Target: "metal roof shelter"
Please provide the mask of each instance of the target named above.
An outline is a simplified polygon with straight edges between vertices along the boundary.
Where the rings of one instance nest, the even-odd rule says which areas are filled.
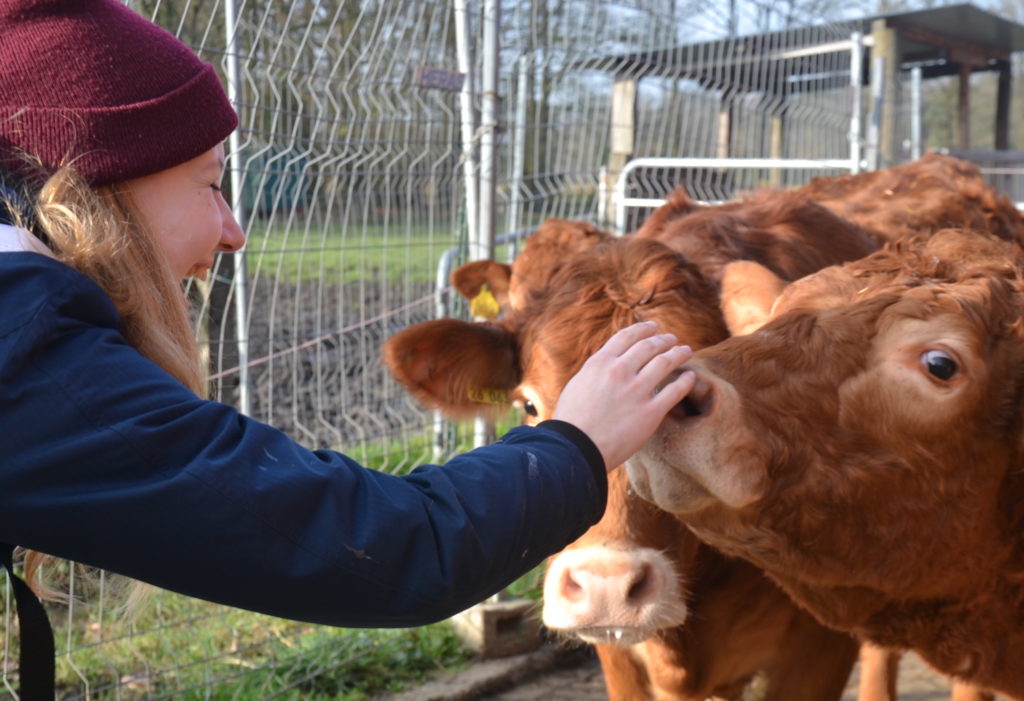
[[[802,93],[853,86],[857,95],[851,108],[851,158],[871,169],[897,163],[897,114],[901,107],[900,80],[918,80],[959,75],[958,149],[969,149],[970,74],[976,71],[998,72],[997,108],[994,129],[995,149],[1008,148],[1012,53],[1024,50],[1024,26],[967,3],[929,9],[842,20],[820,25],[691,43],[653,50],[595,57],[578,65],[613,73],[611,150],[608,167],[610,180],[633,155],[633,132],[638,80],[653,76],[686,80],[723,95],[718,128],[719,156],[729,157],[731,123],[729,101],[748,93],[769,93],[782,99]],[[871,87],[867,111],[870,130],[866,137],[860,136],[861,87]],[[762,156],[777,157],[782,153],[776,142]],[[868,157],[861,161],[861,146]]]
[[[766,83],[750,82],[752,78],[782,80],[802,76],[808,67],[808,57],[833,52],[849,52],[849,44],[843,40],[825,43],[819,41],[821,34],[811,31],[815,26],[692,43],[649,51],[597,57],[583,63],[613,71],[624,77],[643,77],[649,75],[681,75],[703,82],[755,89],[766,87]],[[1010,54],[1024,49],[1024,27],[970,4],[943,7],[836,21],[827,25],[833,35],[861,33],[866,38],[883,29],[896,31],[903,70],[922,65],[925,77],[959,74],[959,65],[966,64],[977,70],[995,70],[997,62],[1008,60]],[[709,66],[706,61],[693,59],[688,67],[687,59],[708,55],[721,56],[719,66]],[[863,43],[870,47],[873,42],[868,38]],[[865,60],[865,78],[869,71]],[[757,64],[762,70],[750,70]]]

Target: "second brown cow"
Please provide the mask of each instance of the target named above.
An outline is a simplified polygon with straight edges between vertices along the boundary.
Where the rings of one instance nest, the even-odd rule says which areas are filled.
[[[861,261],[831,268],[790,285],[764,312],[772,320],[750,335],[732,338],[698,353],[691,366],[699,375],[698,387],[666,420],[651,442],[629,462],[629,479],[639,494],[683,518],[707,543],[762,566],[797,601],[829,625],[885,647],[914,649],[940,672],[1024,699],[1024,363],[1024,256],[1019,247],[981,233],[951,230],[892,244]]]

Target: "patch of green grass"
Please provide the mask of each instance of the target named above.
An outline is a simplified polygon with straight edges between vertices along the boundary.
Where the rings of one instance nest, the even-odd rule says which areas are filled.
[[[372,630],[341,629],[283,620],[203,602],[160,591],[137,622],[109,617],[85,616],[70,634],[71,655],[58,655],[58,694],[60,698],[84,695],[88,688],[90,698],[261,699],[270,697],[288,699],[338,699],[358,701],[378,693],[412,687],[435,672],[463,667],[473,656],[445,622],[414,629]]]
[[[364,465],[393,474],[403,474],[420,465],[436,462],[434,455],[434,432],[425,433],[418,431],[396,436],[393,440],[363,443],[357,446],[336,446],[332,448],[344,452]],[[449,439],[446,451],[447,457],[442,457],[440,462],[472,449],[474,425],[472,421],[465,421],[449,426]],[[500,418],[495,425],[495,434],[498,438],[512,428],[522,423],[523,415],[520,409],[511,408],[506,415]]]
[[[289,281],[321,280],[336,284],[359,281],[390,282],[411,280],[415,282],[434,282],[440,258],[450,249],[459,249],[453,268],[465,260],[465,242],[458,228],[420,223],[400,222],[389,226],[376,224],[303,230],[272,227],[250,229],[246,252],[249,273]],[[506,244],[495,250],[495,260],[507,261],[512,251]]]
[[[392,227],[376,225],[303,231],[276,228],[251,232],[246,250],[249,272],[253,275],[268,275],[278,279],[297,281],[315,279],[338,284],[366,280],[393,282],[401,280],[430,281],[435,280],[438,263],[445,251],[459,245],[458,232],[422,225],[398,224]]]

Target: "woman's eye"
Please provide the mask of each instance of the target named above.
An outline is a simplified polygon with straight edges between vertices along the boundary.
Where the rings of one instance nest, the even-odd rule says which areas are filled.
[[[532,417],[538,417],[538,411],[533,402],[529,400],[525,400],[523,406],[524,410],[526,414]]]
[[[930,350],[923,353],[920,358],[921,365],[932,375],[942,380],[949,380],[958,372],[958,364],[950,354],[944,351],[938,350]]]

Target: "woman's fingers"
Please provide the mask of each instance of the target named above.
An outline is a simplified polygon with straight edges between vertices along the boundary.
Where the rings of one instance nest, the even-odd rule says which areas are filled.
[[[663,416],[686,397],[694,388],[696,381],[696,376],[694,372],[688,370],[681,373],[673,379],[660,387],[652,401],[657,407],[656,412]]]
[[[663,350],[659,351],[644,362],[637,370],[637,374],[643,381],[651,383],[653,387],[665,380],[669,374],[673,372],[693,356],[693,350],[687,345],[676,345],[672,343]],[[674,342],[675,337],[670,335]]]
[[[609,339],[595,355],[602,354],[617,357],[632,349],[639,340],[653,336],[657,333],[657,323],[650,321],[633,324],[616,332]]]
[[[553,417],[569,421],[589,435],[605,458],[606,466],[611,468],[625,460],[649,438],[668,411],[692,389],[694,382],[693,372],[679,372],[680,366],[694,354],[689,347],[676,345],[676,338],[671,334],[656,334],[656,324],[640,323],[626,328],[617,333],[585,363],[579,372],[567,383],[555,408]]]

